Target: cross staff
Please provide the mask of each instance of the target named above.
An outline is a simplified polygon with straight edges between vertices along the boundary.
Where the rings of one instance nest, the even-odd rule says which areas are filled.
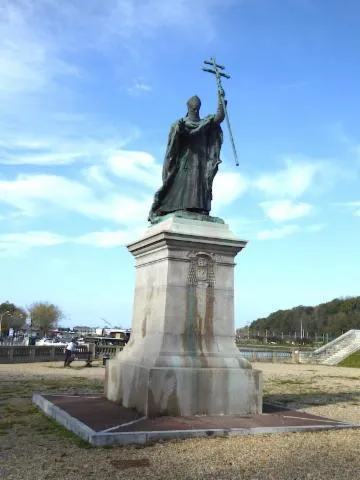
[[[229,79],[231,78],[229,74],[227,74],[222,71],[225,67],[216,63],[215,58],[211,58],[210,61],[204,61],[205,65],[210,65],[214,68],[202,68],[203,71],[208,72],[214,74],[216,78],[219,95],[222,106],[224,110],[226,122],[228,127],[231,142],[234,155],[235,161],[236,166],[239,166],[238,158],[234,141],[232,133],[226,105],[224,98],[224,93],[221,82],[221,77]]]

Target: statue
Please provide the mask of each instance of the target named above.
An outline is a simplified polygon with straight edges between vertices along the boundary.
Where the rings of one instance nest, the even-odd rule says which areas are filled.
[[[170,131],[162,174],[163,185],[156,193],[149,217],[151,223],[158,217],[176,211],[183,210],[208,215],[211,209],[212,191],[212,184],[220,163],[220,153],[223,137],[220,125],[225,117],[220,98],[216,115],[209,115],[202,119],[199,114],[201,103],[198,96],[194,96],[187,101],[188,110],[187,115],[173,124]]]
[[[226,118],[230,128],[227,116],[225,94],[220,81],[220,76],[231,78],[227,74],[217,71],[224,68],[212,61],[206,62],[214,66],[214,70],[204,69],[206,71],[216,74],[218,85],[218,106],[216,114],[209,115],[202,119],[200,117],[201,100],[196,95],[190,98],[187,103],[188,110],[186,116],[175,122],[171,127],[164,161],[162,177],[162,187],[156,192],[149,216],[149,221],[154,224],[165,214],[181,211],[191,212],[203,215],[209,215],[211,208],[213,181],[221,162],[220,153],[223,137],[222,130],[220,124]],[[233,143],[234,153],[236,152]]]

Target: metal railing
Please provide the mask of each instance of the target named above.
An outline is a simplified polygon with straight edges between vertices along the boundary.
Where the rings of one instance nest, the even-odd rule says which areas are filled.
[[[281,363],[289,362],[293,362],[294,360],[292,351],[276,351],[253,349],[255,350],[245,350],[239,349],[241,356],[247,359],[251,362],[283,362]]]
[[[0,346],[0,363],[19,363],[42,362],[64,360],[64,346],[37,346],[9,345],[7,346]],[[87,345],[85,346],[79,346],[76,353],[82,356],[90,352]]]
[[[64,346],[21,346],[13,345],[11,346],[0,346],[0,363],[21,363],[36,362],[59,361],[64,359]],[[240,354],[252,362],[302,363],[307,361],[312,352],[304,352],[297,350],[290,350],[240,349]],[[91,360],[102,359],[103,357],[114,358],[124,348],[121,346],[116,346],[88,344],[77,347],[76,355],[85,358],[83,359],[91,358]]]

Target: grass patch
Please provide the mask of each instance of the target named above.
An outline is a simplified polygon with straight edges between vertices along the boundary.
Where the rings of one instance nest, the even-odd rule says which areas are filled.
[[[62,426],[38,411],[37,414],[37,425],[35,428],[36,432],[42,435],[55,435],[65,440],[69,440],[77,446],[81,448],[85,448],[87,449],[94,448],[90,444]]]
[[[78,437],[74,434],[41,413],[35,406],[30,403],[30,400],[26,400],[20,404],[16,403],[5,403],[2,407],[0,426],[0,434],[5,434],[13,429],[17,429],[19,434],[25,433],[24,428],[27,432],[30,430],[32,435],[38,434],[42,436],[52,434],[70,441],[82,448],[93,448],[88,443]]]
[[[88,443],[78,437],[74,434],[47,417],[36,407],[31,403],[31,399],[34,392],[38,391],[46,393],[56,393],[79,394],[99,392],[103,392],[103,381],[96,379],[89,379],[81,377],[61,378],[37,376],[28,379],[17,378],[17,379],[0,378],[0,435],[6,435],[11,431],[15,430],[18,435],[24,436],[28,436],[34,440],[37,437],[43,437],[49,435],[72,442],[75,445],[82,448],[93,448]]]
[[[354,368],[360,368],[360,351],[354,353],[342,361],[338,366]]]
[[[34,392],[55,393],[67,393],[71,394],[84,393],[102,393],[104,389],[102,380],[90,380],[83,377],[59,378],[34,377],[28,380],[17,379],[14,383],[14,380],[0,380],[0,401],[15,398],[31,398]]]
[[[307,380],[296,379],[292,379],[288,378],[290,379],[280,379],[274,380],[274,383],[276,383],[279,385],[302,385],[309,384],[309,381]]]

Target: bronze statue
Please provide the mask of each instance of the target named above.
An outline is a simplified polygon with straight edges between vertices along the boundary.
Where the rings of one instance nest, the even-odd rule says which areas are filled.
[[[191,212],[203,215],[209,215],[211,208],[213,181],[220,163],[220,151],[223,139],[222,131],[220,124],[226,118],[230,128],[227,116],[225,94],[220,81],[220,75],[229,79],[229,75],[217,71],[224,68],[211,59],[211,63],[215,70],[203,69],[216,75],[218,86],[218,104],[217,113],[201,119],[200,114],[201,100],[196,96],[191,97],[187,103],[188,112],[185,117],[181,118],[171,126],[164,163],[162,176],[163,186],[156,192],[149,216],[149,221],[154,224],[163,216],[169,213],[182,211]],[[236,156],[235,147],[233,143],[234,152]]]

